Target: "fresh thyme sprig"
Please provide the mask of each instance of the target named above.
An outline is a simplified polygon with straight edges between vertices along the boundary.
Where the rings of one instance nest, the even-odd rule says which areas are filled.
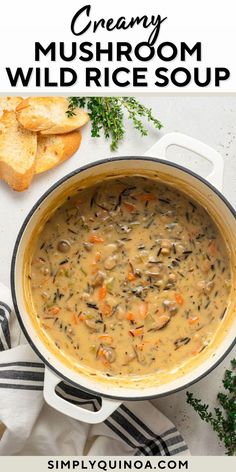
[[[132,121],[135,128],[139,131],[142,136],[146,136],[149,132],[142,122],[143,118],[152,123],[156,129],[161,129],[162,125],[160,121],[154,117],[151,110],[132,97],[68,97],[68,105],[67,116],[70,117],[74,116],[76,108],[78,107],[87,109],[90,116],[92,126],[91,133],[92,137],[100,137],[100,133],[103,128],[105,139],[111,139],[111,150],[113,151],[117,150],[119,144],[123,139],[125,135],[124,112],[127,112],[128,118]]]
[[[209,405],[203,404],[200,400],[193,397],[193,393],[187,392],[187,401],[194,409],[199,414],[200,418],[210,424],[212,428],[217,434],[220,440],[224,443],[226,450],[226,454],[231,456],[236,454],[236,376],[235,372],[236,366],[236,359],[232,359],[231,364],[232,370],[226,370],[224,378],[222,382],[225,389],[226,393],[219,392],[217,397],[221,408],[214,408],[214,413],[209,411]]]

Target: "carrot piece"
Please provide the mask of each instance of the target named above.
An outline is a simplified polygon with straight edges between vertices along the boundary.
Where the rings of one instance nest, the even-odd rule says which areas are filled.
[[[128,281],[134,281],[136,277],[135,276],[132,272],[128,272],[128,273],[127,277]]]
[[[175,299],[177,303],[177,304],[182,305],[184,304],[184,299],[182,295],[178,293],[175,294]]]
[[[102,286],[104,287],[100,287],[98,293],[98,298],[100,301],[104,300],[105,296],[106,298],[107,291],[106,287]]]
[[[204,260],[201,265],[201,269],[204,273],[208,273],[211,267],[212,262],[207,259],[208,260]]]
[[[106,367],[107,365],[108,367],[109,363],[106,358],[105,355],[105,351],[103,347],[101,346],[99,346],[99,348],[97,352],[97,355],[101,360]]]
[[[104,241],[104,239],[100,236],[96,234],[92,234],[89,238],[89,242],[94,244],[99,243],[103,243]]]
[[[150,282],[146,280],[147,281],[143,280],[145,281],[140,281],[140,284],[145,287],[146,285],[147,287],[150,283]]]
[[[110,345],[113,343],[113,337],[107,334],[102,334],[104,335],[99,336],[99,339],[102,343]]]
[[[35,258],[32,260],[32,265],[39,264],[41,266],[45,264],[45,261],[39,257]]]
[[[100,356],[103,354],[103,350],[102,346],[99,346],[98,350],[97,351],[97,355]]]
[[[55,315],[57,315],[59,313],[60,309],[59,307],[55,305],[56,306],[52,306],[49,310],[50,314]]]
[[[137,327],[139,328],[130,329],[129,332],[131,335],[131,336],[135,337],[142,336],[143,334],[143,327]]]
[[[103,357],[104,353],[104,350],[102,346],[99,346],[99,348],[97,352],[97,356],[99,357]]]
[[[81,313],[78,318],[80,321],[84,321],[86,317],[85,316],[83,313]]]
[[[112,314],[112,308],[108,303],[104,303],[101,309],[102,314],[105,316],[110,317]]]
[[[127,312],[126,317],[127,320],[131,321],[135,321],[135,317],[134,313],[130,312]]]
[[[46,278],[41,284],[43,285],[46,285],[49,281],[51,277]]]
[[[194,339],[195,337],[195,343],[193,347],[193,351],[190,353],[195,356],[195,355],[199,354],[202,349],[203,346],[201,338],[197,337],[199,336],[195,334],[193,338]]]
[[[190,353],[194,356],[197,355],[199,351],[198,350],[194,350]]]
[[[188,232],[188,235],[190,240],[195,239],[198,234],[198,231],[196,230],[192,230]]]
[[[196,355],[199,354],[200,350],[200,348],[202,347],[199,346],[195,348],[191,353],[194,357]]]
[[[149,201],[153,201],[157,198],[152,194],[142,194],[138,196],[140,197],[139,198],[140,200],[145,202]]]
[[[44,323],[42,323],[43,328],[50,329],[48,330],[52,329],[52,326],[50,326]]]
[[[145,350],[144,349],[144,343],[140,343],[137,345],[137,349],[141,351]]]
[[[144,301],[143,303],[142,301],[139,307],[139,311],[142,319],[145,319],[148,313],[148,309],[149,305],[148,302]]]
[[[101,255],[102,255],[100,251],[97,251],[95,255],[95,259],[96,263],[100,261],[101,259]]]
[[[193,317],[188,319],[188,323],[191,325],[193,325],[197,323],[200,319],[200,318],[199,316],[195,316]]]
[[[213,241],[215,240],[211,241],[208,247],[208,251],[210,255],[210,256],[215,257],[217,254],[217,246],[215,241]]]
[[[136,210],[136,206],[134,204],[127,202],[123,202],[124,205],[128,212],[132,212]]]
[[[96,263],[94,263],[92,264],[91,273],[94,275],[96,275],[98,271],[98,267]]]
[[[78,317],[76,313],[73,313],[72,316],[72,323],[75,325],[79,324],[78,323]]]
[[[158,317],[164,315],[165,313],[164,309],[161,307],[159,307],[155,312],[155,313]]]

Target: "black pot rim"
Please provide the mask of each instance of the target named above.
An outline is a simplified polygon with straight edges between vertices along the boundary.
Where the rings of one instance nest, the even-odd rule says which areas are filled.
[[[194,379],[168,392],[150,395],[145,395],[141,397],[129,396],[118,396],[96,392],[73,381],[59,371],[45,358],[34,344],[24,325],[17,302],[15,280],[15,267],[18,249],[22,236],[32,216],[40,205],[52,192],[69,179],[87,170],[98,166],[107,163],[130,160],[135,160],[156,162],[162,164],[175,168],[195,178],[204,184],[219,197],[230,211],[236,220],[236,211],[223,194],[205,179],[194,172],[176,163],[159,158],[144,156],[118,156],[120,157],[106,158],[87,164],[76,169],[60,179],[46,190],[33,206],[27,215],[20,229],[14,246],[11,264],[10,275],[10,280],[13,303],[16,314],[21,328],[27,340],[32,348],[45,365],[56,374],[59,378],[84,391],[97,397],[102,397],[120,401],[138,401],[149,400],[173,394],[189,387],[202,379],[210,373],[220,364],[233,348],[236,343],[236,337],[227,349],[222,355],[210,368]]]

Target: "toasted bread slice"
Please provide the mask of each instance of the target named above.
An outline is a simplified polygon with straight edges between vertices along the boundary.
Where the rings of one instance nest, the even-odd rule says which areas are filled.
[[[15,111],[4,111],[3,115],[0,121],[0,177],[4,180],[15,190],[22,191],[28,188],[34,175],[35,167],[35,160],[37,148],[37,135],[21,127],[16,118]]]
[[[4,425],[1,421],[0,424],[0,441],[6,429],[5,423]]]
[[[4,111],[15,111],[16,108],[20,103],[23,99],[20,97],[0,97],[0,119]]]
[[[76,130],[66,134],[45,136],[38,135],[38,139],[36,159],[35,173],[38,174],[46,171],[58,165],[72,156],[76,151],[79,147],[81,142],[82,136],[80,130]]]
[[[69,118],[66,113],[68,106],[68,100],[64,97],[29,97],[21,102],[17,107],[16,110],[17,119],[24,128],[37,132],[43,135],[60,134],[70,132],[82,126],[88,122],[89,118],[88,114],[84,111],[80,109],[75,110],[75,115]]]

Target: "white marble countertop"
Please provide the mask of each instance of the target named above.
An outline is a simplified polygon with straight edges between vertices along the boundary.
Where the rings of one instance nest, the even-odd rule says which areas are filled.
[[[197,96],[159,97],[141,97],[141,101],[152,108],[155,114],[165,126],[161,132],[157,132],[151,128],[149,136],[144,138],[140,137],[130,124],[126,124],[127,135],[117,153],[110,153],[109,144],[102,139],[90,139],[90,133],[89,126],[83,130],[83,141],[78,153],[65,163],[52,171],[37,177],[29,190],[21,194],[12,191],[1,181],[0,191],[0,281],[9,286],[9,271],[13,246],[21,224],[31,207],[48,187],[69,172],[84,164],[113,155],[141,155],[145,152],[164,134],[171,131],[178,131],[201,140],[214,148],[222,154],[225,164],[223,192],[232,204],[236,207],[236,97],[224,96],[201,97]],[[157,406],[175,423],[184,437],[190,448],[192,455],[223,455],[224,451],[210,427],[201,421],[191,407],[186,404],[186,391],[181,392],[153,401]],[[229,366],[230,359],[236,356],[236,349],[230,354],[212,373],[189,389],[213,407],[216,405],[216,396],[221,386],[221,381],[225,368]],[[170,152],[170,158],[184,165],[188,166],[204,176],[209,169],[201,158],[173,148]]]

